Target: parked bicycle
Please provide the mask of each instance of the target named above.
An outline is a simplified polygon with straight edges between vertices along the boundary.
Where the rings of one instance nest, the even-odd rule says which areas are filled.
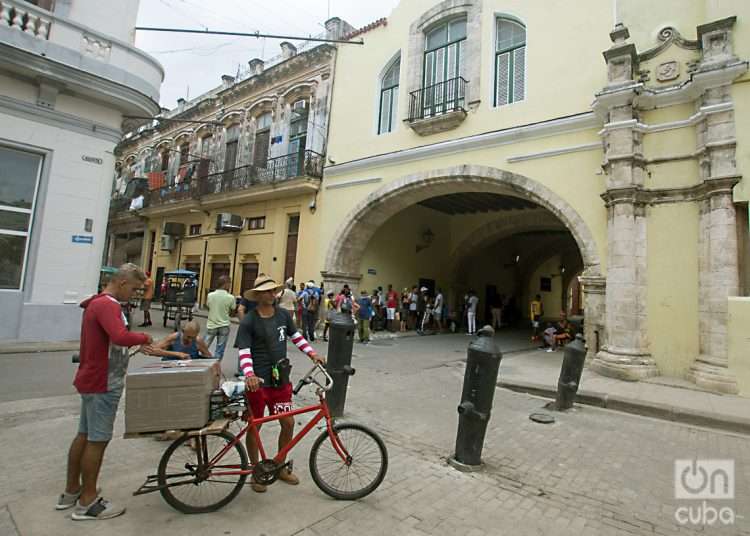
[[[314,483],[327,495],[340,500],[355,500],[367,496],[381,484],[387,472],[388,454],[384,443],[377,433],[363,425],[354,423],[336,423],[331,416],[324,394],[333,387],[333,380],[322,365],[316,364],[298,383],[294,390],[295,396],[305,385],[315,385],[318,403],[298,409],[265,417],[254,418],[248,406],[247,411],[237,412],[217,430],[206,429],[185,433],[171,444],[163,454],[156,475],[150,475],[134,495],[159,491],[166,502],[179,511],[188,514],[213,512],[228,504],[237,496],[250,474],[260,484],[269,485],[276,481],[282,469],[291,469],[292,461],[285,461],[287,455],[321,420],[325,420],[326,430],[315,440],[310,451],[309,467]],[[274,458],[268,458],[260,437],[258,425],[292,416],[315,412],[314,416]],[[254,465],[250,464],[242,438],[248,433],[253,434],[259,447],[261,461]],[[229,422],[241,418],[248,423],[235,435],[227,429]],[[228,408],[242,406],[244,395],[226,401]]]

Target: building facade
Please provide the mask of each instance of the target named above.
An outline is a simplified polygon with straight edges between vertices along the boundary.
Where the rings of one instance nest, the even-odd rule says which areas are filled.
[[[126,0],[114,3],[91,0],[1,0],[0,5],[0,250],[0,311],[0,340],[76,340],[80,332],[80,300],[97,290],[106,233],[109,200],[115,160],[113,152],[122,135],[123,118],[127,115],[143,116],[157,113],[163,70],[157,61],[134,47],[134,30],[139,0]]]
[[[502,295],[521,324],[533,296],[541,294],[547,320],[557,318],[561,310],[583,315],[591,369],[630,381],[661,374],[688,379],[703,387],[722,392],[750,394],[750,348],[745,329],[750,318],[748,216],[750,153],[750,77],[747,72],[750,55],[750,5],[741,1],[634,0],[567,2],[526,2],[519,0],[411,0],[401,2],[388,19],[368,29],[363,47],[343,47],[337,53],[335,85],[324,183],[318,199],[317,240],[312,266],[322,270],[327,286],[347,285],[370,289],[381,285],[441,287],[448,295],[453,313],[459,312],[464,293],[473,288],[480,297],[480,319]]]
[[[203,304],[209,291],[216,288],[219,276],[232,276],[234,293],[238,295],[250,287],[261,270],[279,280],[320,278],[320,270],[314,263],[317,240],[308,230],[315,227],[316,212],[327,143],[329,114],[336,48],[327,44],[312,44],[302,51],[284,41],[280,56],[269,61],[253,58],[239,78],[224,75],[221,85],[189,102],[181,101],[176,109],[162,112],[156,119],[126,135],[117,149],[117,173],[110,219],[107,262],[138,261],[160,282],[165,272],[180,268],[199,273],[199,302]],[[350,26],[337,18],[327,23],[327,35],[335,39],[353,31]]]

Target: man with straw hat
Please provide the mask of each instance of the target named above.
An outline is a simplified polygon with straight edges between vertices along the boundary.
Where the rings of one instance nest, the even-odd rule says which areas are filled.
[[[314,362],[325,364],[325,358],[317,354],[296,327],[289,311],[276,305],[276,298],[283,287],[266,274],[260,274],[255,280],[253,288],[244,293],[246,298],[257,303],[257,307],[243,318],[239,327],[235,346],[239,349],[239,366],[245,378],[247,403],[254,417],[262,417],[267,407],[271,415],[292,410],[292,385],[289,378],[291,366],[287,357],[287,339],[291,338],[293,343]],[[281,429],[279,439],[279,450],[287,445],[293,438],[294,417],[279,418]],[[253,434],[247,434],[247,447],[252,463],[256,464],[260,461],[258,447]],[[298,485],[299,479],[286,467],[280,472],[279,479],[291,485]],[[266,486],[254,481],[250,485],[255,492],[266,492]]]

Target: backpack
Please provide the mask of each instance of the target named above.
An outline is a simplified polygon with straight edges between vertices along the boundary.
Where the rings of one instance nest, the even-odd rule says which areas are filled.
[[[318,309],[318,301],[317,297],[315,293],[306,290],[303,294],[303,304],[306,310],[310,312],[316,312]]]

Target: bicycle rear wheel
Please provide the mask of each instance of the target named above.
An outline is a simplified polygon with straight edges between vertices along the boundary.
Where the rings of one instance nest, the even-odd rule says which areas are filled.
[[[365,426],[353,423],[334,425],[334,433],[339,444],[348,456],[344,460],[337,452],[327,431],[320,435],[311,448],[309,466],[313,480],[322,491],[335,499],[344,500],[356,500],[369,494],[377,488],[383,480],[387,471],[388,455],[384,443],[376,433]]]
[[[162,457],[158,469],[158,484],[163,487],[160,492],[165,501],[180,512],[189,514],[213,512],[228,504],[241,490],[248,475],[218,475],[214,474],[230,471],[249,470],[248,459],[244,446],[239,442],[232,447],[209,469],[208,462],[212,460],[235,438],[228,431],[196,437],[183,436],[169,446]]]

